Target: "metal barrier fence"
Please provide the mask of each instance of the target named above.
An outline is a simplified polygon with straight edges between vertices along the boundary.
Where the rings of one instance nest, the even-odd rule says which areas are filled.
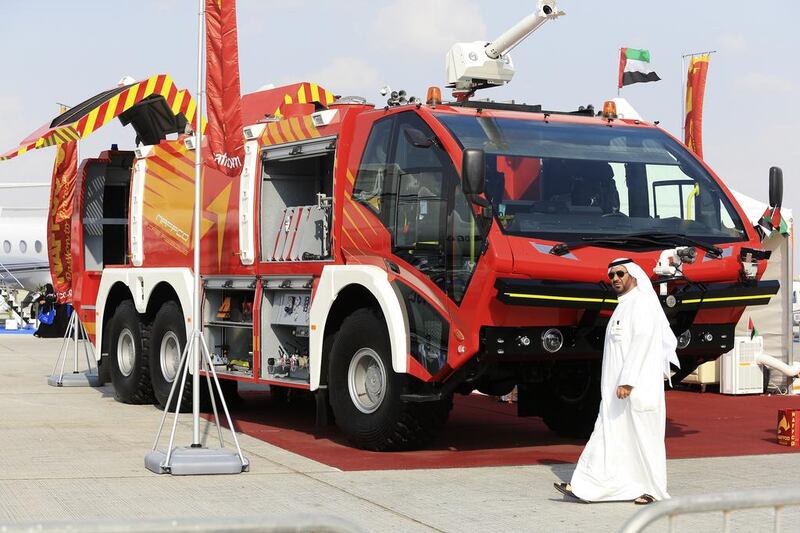
[[[780,488],[722,493],[683,497],[657,502],[646,507],[630,518],[619,531],[623,533],[638,533],[655,522],[666,517],[669,521],[669,529],[671,533],[677,531],[677,517],[682,515],[711,512],[722,512],[723,526],[721,530],[726,533],[730,531],[731,514],[737,511],[764,508],[774,508],[774,533],[781,531],[781,520],[784,507],[791,506],[800,506],[800,488]]]
[[[348,521],[329,515],[298,515],[296,516],[282,516],[278,517],[258,516],[222,518],[177,518],[173,519],[139,520],[123,519],[96,521],[44,522],[9,524],[0,524],[0,533],[54,533],[58,532],[71,533],[208,533],[362,533],[362,529]]]

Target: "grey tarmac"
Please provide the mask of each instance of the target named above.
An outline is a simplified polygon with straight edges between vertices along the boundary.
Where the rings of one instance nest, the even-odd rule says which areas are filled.
[[[154,475],[144,468],[143,457],[150,449],[162,413],[156,407],[123,405],[114,401],[110,385],[99,388],[53,388],[46,383],[61,342],[20,335],[0,335],[0,399],[3,407],[0,434],[0,525],[57,521],[113,520],[122,524],[157,518],[222,518],[263,517],[289,519],[306,514],[337,516],[369,532],[445,531],[449,532],[546,531],[562,532],[615,531],[640,508],[629,503],[584,505],[567,501],[551,487],[554,482],[569,480],[574,464],[486,468],[344,472],[245,435],[239,435],[244,454],[251,460],[251,472],[232,476],[171,477]],[[800,476],[800,454],[673,460],[668,462],[669,488],[673,496],[796,485]],[[737,511],[732,518],[732,531],[773,531],[771,510]],[[702,514],[678,518],[678,531],[722,531],[721,514]],[[784,531],[795,531],[800,518],[800,507],[786,510],[783,519]],[[177,445],[189,444],[191,421],[187,415],[180,420]],[[216,429],[203,423],[203,430],[213,444]],[[667,531],[664,520],[647,531]]]

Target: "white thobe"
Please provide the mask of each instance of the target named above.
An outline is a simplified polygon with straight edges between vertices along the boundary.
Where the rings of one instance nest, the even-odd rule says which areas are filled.
[[[579,460],[571,481],[572,490],[576,496],[589,501],[607,501],[632,500],[644,494],[652,495],[657,500],[669,498],[667,491],[665,436],[666,413],[664,389],[664,365],[661,334],[654,312],[663,313],[660,308],[655,308],[641,292],[634,290],[619,297],[619,303],[607,326],[602,366],[600,411],[593,432]],[[627,400],[616,397],[617,387],[628,384],[634,388]]]

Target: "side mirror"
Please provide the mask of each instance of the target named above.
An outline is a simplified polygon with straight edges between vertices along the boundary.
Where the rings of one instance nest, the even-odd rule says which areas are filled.
[[[778,167],[771,167],[769,174],[769,199],[770,207],[782,207],[783,191],[783,178],[782,169]]]
[[[463,190],[468,195],[477,195],[484,192],[485,180],[485,154],[483,150],[479,149],[468,148],[463,151],[462,166]]]

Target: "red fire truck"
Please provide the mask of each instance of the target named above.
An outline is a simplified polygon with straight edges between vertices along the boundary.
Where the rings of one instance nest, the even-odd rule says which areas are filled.
[[[202,316],[192,316],[192,236],[194,136],[184,134],[190,110],[173,98],[181,91],[163,89],[169,78],[161,76],[99,95],[53,124],[84,120],[111,99],[150,84],[151,94],[119,117],[134,128],[141,145],[134,150],[110,150],[81,163],[72,225],[73,301],[96,345],[100,368],[113,384],[118,401],[165,404],[188,335],[199,321],[219,375],[227,380],[313,391],[321,418],[330,410],[337,425],[356,446],[377,451],[424,447],[446,422],[455,393],[505,394],[517,387],[520,416],[540,416],[555,432],[580,437],[591,431],[599,403],[599,376],[605,326],[616,301],[607,279],[607,264],[622,255],[650,270],[679,343],[683,374],[731,349],[743,306],[767,303],[778,286],[758,281],[766,266],[758,235],[721,179],[667,132],[609,104],[600,114],[590,108],[561,113],[534,106],[469,100],[475,89],[492,84],[490,73],[468,68],[469,46],[451,64],[460,101],[445,104],[434,88],[423,103],[395,96],[378,108],[357,97],[339,97],[310,82],[257,92],[243,96],[245,154],[239,178],[204,169],[201,240],[203,293]],[[510,62],[506,48],[491,65],[501,85]],[[777,178],[772,202],[780,204]]]

